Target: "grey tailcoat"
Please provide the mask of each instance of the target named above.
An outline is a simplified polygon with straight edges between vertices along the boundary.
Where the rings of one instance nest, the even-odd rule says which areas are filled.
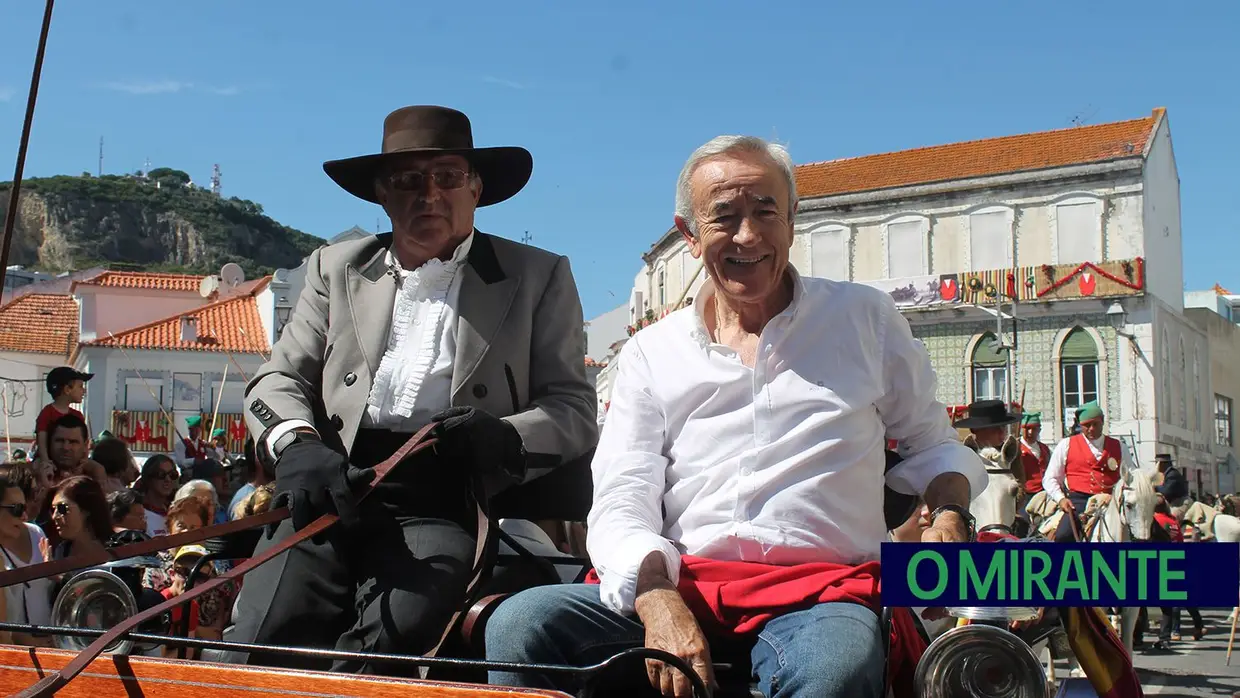
[[[568,258],[544,250],[475,231],[459,295],[457,342],[451,393],[451,406],[471,406],[507,420],[519,431],[528,452],[550,456],[538,461],[546,467],[579,457],[595,446],[598,436],[595,390],[585,376],[583,313]],[[397,284],[384,259],[392,238],[390,233],[323,247],[309,255],[303,292],[269,359],[247,385],[245,418],[256,439],[279,421],[302,418],[315,426],[324,442],[343,453],[349,452],[359,429],[374,376],[387,345]],[[527,481],[547,471],[536,467],[527,474]],[[270,410],[255,408],[260,399]]]

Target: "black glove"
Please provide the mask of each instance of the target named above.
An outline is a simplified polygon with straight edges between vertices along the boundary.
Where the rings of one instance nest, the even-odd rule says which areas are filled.
[[[284,449],[276,463],[276,499],[272,504],[277,507],[286,506],[291,510],[294,530],[300,530],[324,514],[333,513],[339,516],[340,521],[337,525],[348,528],[358,523],[357,500],[354,490],[370,483],[375,477],[374,468],[360,469],[351,465],[346,457],[316,439],[308,438],[296,441]]]
[[[435,449],[437,455],[462,462],[473,474],[481,477],[488,494],[492,494],[507,486],[521,482],[526,474],[526,454],[521,436],[514,426],[501,419],[471,407],[454,407],[434,415],[431,421],[440,423],[431,435],[438,439]]]

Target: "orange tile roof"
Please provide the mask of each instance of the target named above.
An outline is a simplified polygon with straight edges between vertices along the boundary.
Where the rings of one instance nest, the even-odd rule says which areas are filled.
[[[196,275],[144,272],[106,271],[90,279],[79,281],[75,285],[90,285],[151,290],[186,292],[198,292],[204,276]]]
[[[71,295],[31,293],[20,297],[0,308],[0,350],[16,352],[42,353],[68,356],[77,343],[79,324],[79,310],[75,299]]]
[[[86,343],[90,346],[113,347],[136,349],[198,351],[213,351],[237,353],[266,353],[271,350],[266,331],[260,316],[256,295],[267,286],[268,278],[257,282],[250,292],[216,301],[166,318]],[[196,317],[197,340],[190,342],[181,340],[181,317]]]
[[[1148,117],[1126,121],[948,144],[882,154],[800,165],[796,167],[796,180],[799,197],[803,199],[939,182],[1144,156],[1147,143],[1166,111],[1159,107]]]

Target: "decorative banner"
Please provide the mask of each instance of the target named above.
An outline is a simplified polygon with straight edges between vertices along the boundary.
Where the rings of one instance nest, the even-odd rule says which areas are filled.
[[[114,436],[123,440],[128,444],[131,450],[138,451],[168,453],[171,448],[172,431],[168,426],[166,419],[161,411],[137,411],[113,410],[110,430]]]
[[[1036,267],[1014,267],[1016,268],[968,272],[959,275],[963,302],[981,305],[995,304],[1001,294],[1004,302],[1008,302],[1013,298],[1023,301],[1036,299]]]
[[[890,294],[899,308],[927,307],[957,301],[955,297],[945,300],[943,294],[945,278],[936,274],[898,279],[886,279],[860,282]],[[949,290],[955,291],[954,286],[948,286]]]
[[[953,544],[883,543],[881,548],[882,604],[889,607],[1076,607],[1137,606],[1234,608],[1240,586],[1240,546],[1169,543],[1096,543],[1035,544],[1026,542]]]
[[[1055,299],[1128,296],[1140,295],[1144,289],[1144,260],[1139,257],[1132,260],[1111,261],[1098,264],[1087,262],[1074,265],[1043,265],[1036,270],[1037,298],[1046,300]]]

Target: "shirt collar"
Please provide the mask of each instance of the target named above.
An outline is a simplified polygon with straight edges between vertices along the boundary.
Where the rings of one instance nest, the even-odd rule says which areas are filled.
[[[717,343],[712,340],[706,324],[705,314],[709,303],[715,302],[715,287],[713,280],[707,271],[706,277],[693,301],[693,309],[694,319],[692,333],[695,339],[705,348]],[[785,273],[791,277],[793,288],[792,298],[788,306],[782,311],[772,318],[770,322],[788,322],[795,318],[805,292],[805,284],[803,279],[792,264],[788,264]]]
[[[385,255],[385,262],[389,269],[396,271],[402,279],[413,272],[439,267],[454,271],[465,261],[471,248],[476,233],[472,232],[458,245],[451,258],[446,263],[436,259],[429,260],[415,270],[405,270],[389,247]]]

